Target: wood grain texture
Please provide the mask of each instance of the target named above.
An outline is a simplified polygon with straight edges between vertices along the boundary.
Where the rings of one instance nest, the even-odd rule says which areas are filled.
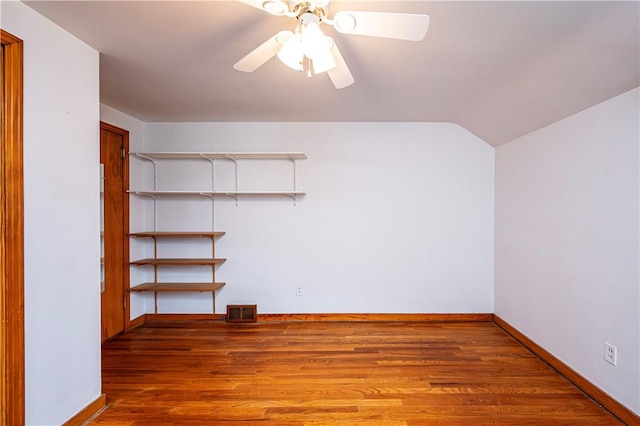
[[[258,320],[263,322],[278,321],[356,321],[354,322],[362,321],[366,322],[377,321],[443,321],[447,322],[472,321],[492,321],[492,314],[482,313],[458,314],[430,314],[384,313],[380,314],[368,313],[344,313],[330,314],[322,313],[314,314],[304,313],[306,314],[299,313],[297,314],[258,314]]]
[[[132,237],[142,238],[147,237],[173,237],[177,238],[192,237],[217,237],[225,235],[225,232],[212,231],[196,232],[163,232],[140,232],[128,234]]]
[[[227,259],[215,258],[147,258],[130,262],[131,265],[171,265],[175,266],[194,265],[198,265],[202,266],[207,265],[215,265],[224,263]]]
[[[439,322],[482,321],[486,322],[492,320],[492,314],[396,314],[383,314],[360,313],[356,314],[258,314],[258,322],[289,322],[310,321],[321,322],[325,321],[332,322],[371,322],[380,321],[384,322],[397,321],[407,322],[408,321],[426,321]],[[224,315],[218,314],[148,314],[138,317],[139,324],[159,322],[183,322],[206,321],[220,321]]]
[[[640,418],[627,408],[621,404],[581,375],[547,351],[525,335],[498,316],[494,314],[494,322],[501,328],[532,352],[538,356],[571,382],[596,401],[628,425],[640,425]]]
[[[128,289],[133,292],[151,291],[160,292],[206,292],[215,291],[223,287],[226,283],[185,283],[143,283]]]
[[[105,288],[101,295],[102,327],[102,340],[110,338],[114,335],[130,329],[130,304],[128,299],[129,295],[126,291],[129,287],[129,206],[129,197],[127,190],[129,183],[129,163],[125,157],[129,147],[129,131],[104,122],[100,122],[100,160],[104,167],[104,182],[103,203],[104,230],[103,235],[104,248]]]
[[[3,425],[19,425],[25,422],[24,329],[24,190],[23,167],[23,42],[18,38],[0,29],[0,42],[3,56],[0,83],[2,87],[2,116],[0,130],[0,186],[1,198],[0,215],[0,300],[0,399],[2,404],[0,419]]]
[[[6,237],[5,224],[6,211],[5,192],[5,179],[3,170],[5,169],[5,136],[1,133],[0,150],[0,183],[0,266],[2,270],[0,273],[0,405],[0,425],[6,425],[6,408],[8,392],[7,379],[7,365],[5,361],[7,357],[7,338],[9,334],[6,321],[7,313],[9,307],[5,305],[7,289],[7,278],[4,274]],[[4,82],[5,78],[4,51],[3,45],[0,45],[0,129],[4,129],[7,118],[5,114],[5,95]]]
[[[204,424],[243,425],[254,423],[296,425],[450,425],[529,424],[616,425],[620,422],[491,322],[292,322],[283,321],[255,324],[187,323],[145,324],[103,345],[103,388],[108,396],[109,407],[91,425],[200,425]]]
[[[125,150],[125,158],[123,162],[123,218],[130,218],[130,197],[127,191],[130,185],[130,163],[129,159],[130,139],[129,130],[121,129],[108,123],[101,122],[101,128],[111,128],[112,131],[121,131],[123,136],[123,143]],[[130,231],[130,220],[124,220],[123,227],[123,269],[125,272],[123,278],[123,289],[127,290],[130,286],[129,259],[130,261],[130,244],[126,237]],[[125,332],[131,328],[130,319],[130,300],[129,293],[125,291],[126,302],[125,311],[125,319],[124,328]]]
[[[208,323],[221,321],[224,315],[222,314],[179,314],[157,313],[149,313],[144,315],[144,324],[159,323],[178,323],[191,322],[195,321]]]

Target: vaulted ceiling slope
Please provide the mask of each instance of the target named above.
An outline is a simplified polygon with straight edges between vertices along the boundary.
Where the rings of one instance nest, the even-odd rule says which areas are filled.
[[[169,121],[354,121],[390,121],[455,122],[496,147],[640,85],[640,2],[636,1],[530,1],[439,1],[334,1],[329,5],[332,14],[342,9],[430,14],[431,24],[426,37],[421,43],[341,34],[324,24],[323,31],[334,38],[355,78],[355,84],[337,91],[324,73],[309,79],[273,58],[252,74],[235,71],[232,64],[279,31],[295,27],[293,18],[274,16],[236,1],[29,1],[25,3],[101,53],[100,80],[102,102],[146,122]]]

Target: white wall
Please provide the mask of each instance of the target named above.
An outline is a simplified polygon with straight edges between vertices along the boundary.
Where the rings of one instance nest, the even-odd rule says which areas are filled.
[[[639,97],[640,89],[636,89],[497,148],[496,153],[496,255],[495,312],[501,317],[633,411],[640,414],[640,364],[639,193]],[[618,347],[618,365],[614,367],[603,360],[605,340]]]
[[[101,394],[100,365],[99,229],[99,124],[98,53],[20,2],[2,2],[1,26],[5,30],[24,40],[24,170],[25,192],[25,328],[26,422],[30,425],[55,425],[64,422]]]
[[[100,119],[102,121],[129,131],[129,149],[131,152],[142,151],[144,145],[145,123],[139,120],[121,112],[107,105],[100,104]],[[145,299],[151,296],[137,293],[130,293],[130,318],[134,319],[145,313]],[[144,177],[141,168],[130,168],[129,179],[130,181],[129,186],[134,188],[144,185]],[[142,257],[143,249],[139,241],[131,240],[130,253],[131,258],[137,258]],[[130,229],[141,229],[145,226],[143,217],[139,215],[130,215]],[[130,208],[136,211],[143,208],[142,200],[138,197],[132,196],[130,199]],[[132,267],[131,273],[133,282],[141,282],[144,272]]]
[[[295,206],[289,198],[241,198],[236,208],[232,199],[217,199],[215,211],[216,230],[228,232],[217,243],[217,256],[229,258],[218,270],[217,279],[228,284],[218,294],[218,312],[230,303],[257,303],[260,313],[412,313],[493,312],[493,231],[494,149],[465,130],[453,124],[432,123],[146,123],[146,151],[304,151],[309,158],[297,162],[297,188],[308,192]],[[158,230],[210,230],[210,200],[184,199],[158,201]],[[240,160],[240,189],[292,189],[292,168],[289,160],[262,163]],[[211,167],[205,160],[173,165],[163,161],[159,164],[158,189],[211,189]],[[161,297],[160,312],[211,312],[210,300],[196,294]],[[216,189],[231,189],[233,173],[232,163],[221,159],[216,164]],[[185,254],[186,242],[164,245],[164,256]],[[146,211],[131,211],[146,216],[147,227],[152,227],[151,201],[145,201]],[[147,182],[151,182],[150,165],[133,159],[132,168],[144,166]],[[303,296],[295,296],[295,286],[303,286]],[[206,279],[206,274],[194,273],[193,280]]]

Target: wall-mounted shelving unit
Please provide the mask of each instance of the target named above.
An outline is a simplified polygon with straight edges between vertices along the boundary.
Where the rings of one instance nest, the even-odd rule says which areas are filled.
[[[212,292],[213,313],[216,312],[215,301],[216,291],[223,287],[226,283],[215,282],[216,266],[224,263],[226,259],[215,257],[215,239],[225,234],[215,230],[215,206],[216,196],[232,197],[238,206],[238,198],[246,196],[284,196],[292,198],[295,206],[298,197],[306,194],[297,188],[297,176],[296,161],[306,159],[306,155],[301,152],[130,152],[130,158],[138,158],[151,163],[153,167],[153,189],[129,189],[129,194],[153,198],[153,231],[130,233],[131,238],[152,238],[154,257],[130,261],[131,265],[137,267],[153,267],[154,281],[141,283],[130,288],[130,292],[154,292],[154,312],[158,314],[158,292]],[[211,231],[199,232],[161,232],[157,230],[157,199],[164,197],[208,197],[211,201]],[[290,190],[238,190],[239,160],[285,160],[290,162],[292,169]],[[175,160],[207,161],[211,168],[210,182],[202,184],[210,187],[202,190],[167,190],[158,188],[159,163]],[[158,240],[167,239],[176,239],[211,238],[211,257],[203,258],[166,258],[158,256]],[[168,267],[193,267],[196,266],[211,266],[211,282],[158,282],[158,269]],[[216,163],[218,161],[232,161],[234,176],[227,175],[227,183],[234,182],[233,189],[216,189]]]
[[[150,190],[139,190],[133,189],[128,192],[135,194],[150,197],[173,195],[198,195],[210,197],[221,195],[232,197],[237,201],[239,196],[260,196],[269,195],[280,196],[284,195],[293,198],[295,204],[297,195],[305,195],[305,192],[297,189],[297,181],[296,160],[307,159],[306,155],[301,152],[130,152],[131,155],[153,163],[153,176],[154,188]],[[292,190],[259,191],[238,190],[238,160],[290,160],[292,164]],[[211,164],[211,189],[199,191],[169,190],[157,190],[157,164],[158,160],[208,160]],[[222,190],[215,188],[215,160],[228,160],[233,162],[235,167],[235,188]]]
[[[212,296],[212,312],[216,313],[215,302],[215,292],[226,284],[215,281],[215,272],[216,266],[224,263],[226,259],[215,257],[215,239],[225,234],[224,232],[157,232],[142,232],[129,234],[133,238],[152,238],[154,245],[154,254],[153,258],[148,258],[131,261],[130,264],[136,266],[153,266],[154,270],[154,281],[142,283],[130,288],[129,291],[134,292],[145,292],[150,291],[154,293],[154,299],[155,313],[158,313],[158,292],[211,292]],[[158,238],[211,238],[211,258],[164,258],[158,257]],[[164,266],[211,266],[212,269],[211,282],[204,283],[184,282],[158,282],[158,268]]]
[[[293,159],[291,160],[307,159],[306,154],[299,152],[132,152],[129,154],[152,160],[167,159],[228,159],[232,160],[245,159]]]
[[[244,195],[282,195],[291,197],[295,199],[297,195],[305,195],[305,192],[301,191],[202,191],[168,190],[155,190],[145,191],[131,190],[128,192],[138,195],[151,197],[167,195],[174,195],[199,196],[211,197],[217,195],[221,195],[228,196],[235,199],[239,196]]]

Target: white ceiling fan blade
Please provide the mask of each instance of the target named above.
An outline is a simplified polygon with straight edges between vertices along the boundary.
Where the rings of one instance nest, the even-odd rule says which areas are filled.
[[[285,30],[286,31],[281,31],[266,41],[259,46],[236,63],[233,65],[234,69],[244,72],[252,72],[254,71],[276,55],[284,43],[293,35],[293,31]]]
[[[325,37],[332,42],[331,53],[334,59],[336,66],[328,70],[327,72],[336,89],[341,89],[351,85],[355,82],[354,78],[351,73],[338,48],[334,41],[330,36]]]
[[[245,4],[265,11],[269,13],[277,16],[281,16],[286,15],[289,11],[287,2],[279,0],[236,0]]]
[[[426,34],[430,20],[428,15],[378,12],[342,11],[336,13],[333,19],[333,24],[337,31],[346,34],[350,34],[416,41],[422,40]]]

